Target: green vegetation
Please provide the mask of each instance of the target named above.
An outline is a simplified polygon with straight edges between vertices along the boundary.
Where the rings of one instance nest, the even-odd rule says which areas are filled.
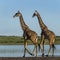
[[[15,36],[0,36],[0,45],[17,45],[24,44],[24,38],[23,37]],[[56,36],[55,44],[60,44],[60,36]],[[28,44],[32,44],[32,43],[29,39],[28,42],[27,40]],[[48,44],[48,40],[45,40],[45,44]],[[40,42],[40,38],[39,36],[38,42]]]
[[[4,44],[9,45],[18,44],[22,44],[23,42],[23,37],[15,36],[0,36],[0,46],[1,44],[4,45]]]

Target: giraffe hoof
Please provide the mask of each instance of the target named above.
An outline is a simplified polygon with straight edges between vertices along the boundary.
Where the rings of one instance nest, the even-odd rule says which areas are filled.
[[[51,56],[54,57],[54,55]]]
[[[42,54],[42,57],[44,57],[44,54]]]
[[[32,54],[30,55],[34,56],[34,54]]]
[[[25,56],[22,57],[25,58]]]
[[[34,54],[31,55],[34,56]]]
[[[37,58],[39,56],[34,56]]]
[[[45,56],[48,57],[48,55]]]

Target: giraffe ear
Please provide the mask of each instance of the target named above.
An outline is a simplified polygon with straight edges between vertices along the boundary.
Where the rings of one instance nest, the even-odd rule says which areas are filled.
[[[37,10],[34,11],[37,12]]]
[[[18,12],[19,13],[20,13],[19,9]]]

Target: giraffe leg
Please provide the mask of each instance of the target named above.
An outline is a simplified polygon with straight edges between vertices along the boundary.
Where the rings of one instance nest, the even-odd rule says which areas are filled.
[[[36,48],[36,58],[37,56],[37,52],[38,54],[37,49],[38,45],[36,44],[33,50],[33,55]]]
[[[44,35],[41,35],[41,40],[40,45],[42,53],[42,56],[44,56]]]
[[[48,56],[52,47],[52,45],[50,45],[50,47],[48,51],[48,55],[45,56]]]
[[[37,47],[38,45],[36,43],[36,58],[37,56],[38,51],[37,53]]]
[[[27,42],[24,40],[24,56],[22,57],[25,57],[26,51]]]
[[[44,45],[40,44],[42,55],[43,57],[44,55],[44,53],[43,46]]]
[[[27,47],[27,42],[25,40],[25,43],[24,50],[25,48],[24,52],[24,56],[23,56],[24,58],[27,51],[30,55],[34,56],[34,54],[29,51]]]
[[[43,43],[43,52],[42,56],[44,56],[44,40]]]
[[[54,56],[54,48],[52,48],[52,56]]]
[[[55,47],[53,43],[52,45],[52,56],[54,56],[54,51]]]
[[[32,53],[34,54],[36,46],[35,45]]]

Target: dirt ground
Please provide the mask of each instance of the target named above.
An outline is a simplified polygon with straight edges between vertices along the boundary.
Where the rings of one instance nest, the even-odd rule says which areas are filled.
[[[0,60],[60,60],[60,57],[24,57],[26,58],[18,57],[0,57]]]

